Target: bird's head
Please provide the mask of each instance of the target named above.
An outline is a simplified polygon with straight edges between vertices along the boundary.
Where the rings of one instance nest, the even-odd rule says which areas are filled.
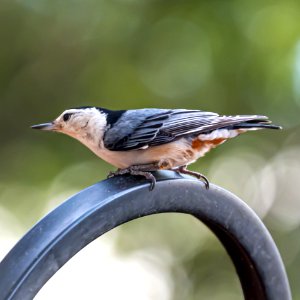
[[[99,138],[102,136],[107,123],[106,114],[101,109],[94,107],[84,107],[80,108],[77,108],[65,110],[62,114],[57,117],[54,121],[37,125],[32,126],[33,129],[38,129],[48,131],[54,131],[63,133],[73,137],[82,141],[88,139]]]

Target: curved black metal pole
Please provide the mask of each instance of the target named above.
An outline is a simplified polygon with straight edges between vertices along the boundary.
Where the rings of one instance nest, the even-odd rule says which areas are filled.
[[[234,195],[212,184],[209,190],[205,189],[202,183],[189,177],[182,177],[172,172],[165,171],[155,173],[158,181],[154,190],[149,192],[149,184],[139,178],[123,176],[114,178],[100,182],[82,191],[65,202],[54,210],[33,227],[16,245],[8,254],[0,264],[0,299],[32,299],[48,280],[74,255],[97,237],[121,224],[140,217],[153,214],[167,212],[175,212],[191,214],[207,225],[216,235],[225,247],[235,266],[244,292],[245,299],[291,300],[290,288],[282,260],[274,242],[264,225],[251,209]]]

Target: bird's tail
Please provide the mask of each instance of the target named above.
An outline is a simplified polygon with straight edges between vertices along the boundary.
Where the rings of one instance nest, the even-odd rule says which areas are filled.
[[[255,119],[239,123],[232,126],[232,129],[243,129],[250,130],[265,129],[263,128],[270,129],[282,129],[282,127],[274,124],[271,124],[271,121],[267,119],[262,119],[256,118],[258,119]]]

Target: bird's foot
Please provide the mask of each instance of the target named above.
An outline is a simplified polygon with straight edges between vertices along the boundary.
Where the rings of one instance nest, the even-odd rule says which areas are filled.
[[[153,174],[149,172],[149,170],[154,171],[158,169],[159,168],[157,164],[148,164],[146,165],[141,165],[131,166],[127,168],[122,169],[118,169],[115,171],[108,174],[107,178],[111,178],[115,176],[121,175],[128,174],[135,176],[142,176],[146,178],[146,179],[150,181],[150,191],[154,189],[156,182],[156,180]]]
[[[128,169],[121,169],[119,168],[115,171],[110,171],[107,176],[107,178],[112,178],[116,176],[123,175],[129,173]]]
[[[187,174],[193,176],[200,180],[205,184],[205,188],[208,189],[209,189],[209,182],[207,178],[202,174],[197,172],[191,171],[186,169],[186,166],[182,166],[174,170],[178,173],[185,174]]]

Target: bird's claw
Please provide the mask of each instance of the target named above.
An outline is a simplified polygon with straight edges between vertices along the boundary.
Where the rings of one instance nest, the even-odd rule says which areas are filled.
[[[200,180],[205,184],[205,188],[208,190],[210,185],[208,180],[204,175],[200,174],[202,176],[198,179]]]
[[[208,179],[202,174],[197,172],[191,171],[186,169],[186,166],[182,166],[175,170],[178,173],[186,174],[195,177],[200,180],[204,183],[206,189],[208,190],[210,185]]]
[[[107,176],[107,179],[112,178],[115,176],[114,172],[110,171]]]
[[[142,176],[146,178],[146,179],[150,181],[150,185],[149,189],[151,192],[154,188],[156,183],[156,180],[153,174],[149,172],[140,170],[138,167],[139,166],[133,166],[128,168],[122,169],[118,169],[115,171],[110,171],[108,175],[107,174],[107,178],[112,178],[119,175],[129,174],[135,176]]]
[[[117,171],[110,171],[107,176],[107,179],[112,178],[121,174],[117,173],[119,172],[119,168]]]

